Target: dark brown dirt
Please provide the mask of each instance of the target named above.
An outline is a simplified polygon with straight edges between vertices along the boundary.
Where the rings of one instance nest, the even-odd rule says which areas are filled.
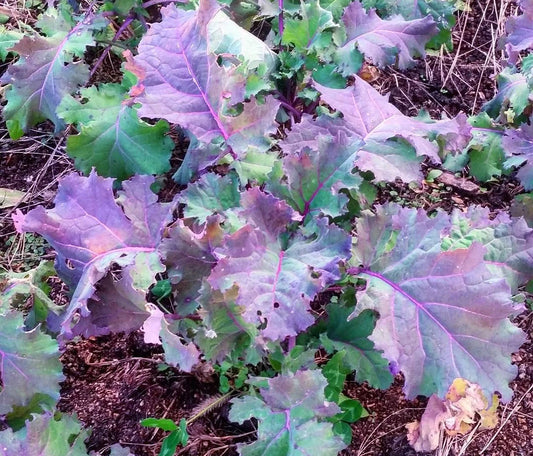
[[[62,358],[66,379],[62,386],[58,409],[64,412],[75,413],[85,425],[92,428],[93,432],[86,443],[89,449],[99,450],[117,442],[129,447],[137,456],[156,456],[166,432],[141,426],[140,421],[148,417],[173,419],[177,423],[182,418],[188,419],[194,414],[193,410],[200,404],[218,397],[218,383],[211,373],[198,371],[194,374],[185,374],[163,364],[162,347],[144,343],[142,333],[136,332],[128,335],[116,334],[68,344]],[[251,429],[232,424],[227,420],[228,404],[193,422],[188,428],[192,439],[186,449],[178,454],[190,456],[203,456],[208,449],[213,454],[232,454],[227,452],[237,442],[249,436]]]
[[[390,101],[394,104],[406,115],[416,116],[421,108],[425,110],[434,118],[439,119],[444,114],[451,118],[461,112],[469,115],[478,113],[485,102],[493,98],[496,88],[494,77],[501,69],[498,63],[503,53],[494,49],[492,31],[497,34],[501,28],[500,9],[503,3],[485,0],[464,2],[470,5],[471,11],[458,13],[458,19],[453,33],[454,49],[450,52],[445,50],[436,55],[428,55],[414,67],[401,72],[393,68],[385,69],[373,85],[383,93],[390,93]],[[515,9],[512,2],[502,2],[506,5],[503,13],[510,14]]]

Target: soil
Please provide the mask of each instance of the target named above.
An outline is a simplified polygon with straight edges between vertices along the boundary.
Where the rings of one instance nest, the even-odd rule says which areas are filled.
[[[128,447],[137,456],[154,456],[158,454],[164,432],[140,426],[139,421],[147,417],[168,418],[177,422],[194,414],[197,407],[219,397],[217,376],[205,364],[189,375],[172,368],[163,368],[161,347],[144,343],[141,332],[117,334],[68,343],[62,357],[66,379],[63,383],[58,408],[64,412],[75,413],[92,431],[87,443],[89,449],[104,454],[109,446],[118,442]],[[391,68],[381,71],[374,84],[382,93],[389,92],[391,101],[406,114],[415,115],[424,108],[436,119],[444,112],[451,117],[462,111],[468,114],[478,112],[483,103],[493,97],[495,91],[494,74],[498,73],[500,55],[492,48],[493,36],[502,26],[502,14],[512,12],[514,2],[470,1],[471,12],[458,13],[458,24],[454,33],[454,51],[438,56],[430,56],[410,70],[399,72]],[[18,207],[25,210],[39,204],[50,205],[60,177],[74,168],[64,150],[64,136],[58,138],[51,135],[51,126],[44,123],[18,142],[10,141],[4,125],[0,125],[0,187],[28,191],[28,196]],[[416,454],[407,443],[405,424],[420,418],[427,399],[406,400],[402,392],[402,378],[400,374],[390,389],[383,391],[349,381],[344,394],[360,401],[370,414],[353,425],[353,443],[341,454],[345,456],[407,456]],[[533,456],[533,393],[530,388],[533,381],[533,312],[525,312],[514,321],[528,334],[528,342],[512,357],[520,373],[511,385],[515,393],[513,401],[500,408],[502,429],[474,433],[464,456]],[[379,197],[381,201],[397,201],[431,210],[442,208],[447,211],[473,204],[485,205],[495,211],[508,209],[514,196],[524,190],[511,176],[482,186],[466,176],[454,184],[433,182],[420,189],[399,182],[381,187]],[[254,423],[239,427],[227,419],[228,403],[195,421],[189,428],[191,438],[187,447],[178,451],[179,455],[222,456],[237,455],[236,443],[255,439]],[[18,257],[13,251],[14,230],[8,209],[0,212],[0,251],[12,269],[23,268],[24,245]],[[163,197],[167,201],[177,189],[168,174]],[[458,456],[466,437],[457,437],[450,442]],[[55,291],[58,301],[65,300],[65,291],[57,284]],[[39,256],[48,254],[45,245]]]

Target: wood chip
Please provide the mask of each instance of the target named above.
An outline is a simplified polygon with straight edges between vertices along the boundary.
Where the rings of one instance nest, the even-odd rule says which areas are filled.
[[[479,193],[480,189],[478,185],[471,181],[464,178],[458,178],[453,174],[449,172],[444,172],[434,180],[438,182],[452,187],[458,190],[468,193]]]

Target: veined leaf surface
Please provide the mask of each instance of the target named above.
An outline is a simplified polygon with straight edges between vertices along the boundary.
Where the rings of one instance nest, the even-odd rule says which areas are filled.
[[[509,286],[503,277],[495,276],[484,261],[485,249],[480,243],[474,243],[468,248],[442,252],[441,239],[450,226],[449,217],[442,212],[429,219],[425,212],[390,205],[379,207],[376,215],[368,215],[357,222],[358,241],[355,247],[352,264],[358,264],[354,271],[367,281],[366,289],[357,293],[357,306],[354,316],[366,309],[376,310],[380,315],[375,330],[370,338],[389,361],[396,363],[405,376],[405,391],[408,397],[435,393],[442,397],[454,379],[460,377],[479,383],[488,395],[498,390],[506,402],[511,399],[512,391],[507,384],[516,376],[516,367],[510,364],[510,354],[518,348],[524,340],[523,332],[512,324],[507,317],[516,311],[512,301]]]

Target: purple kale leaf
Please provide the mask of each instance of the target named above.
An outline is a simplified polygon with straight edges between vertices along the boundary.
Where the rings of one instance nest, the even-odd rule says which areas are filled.
[[[104,302],[105,291],[101,297],[95,295],[97,282],[107,275],[114,265],[125,267],[123,279],[129,283],[129,290],[119,294],[129,297],[138,293],[145,293],[155,280],[155,274],[164,270],[157,251],[164,229],[172,217],[171,205],[157,203],[157,196],[151,191],[150,186],[154,179],[150,176],[137,176],[123,183],[123,189],[115,200],[112,188],[113,179],[99,177],[93,172],[88,178],[72,174],[61,180],[53,209],[44,209],[41,205],[24,215],[18,214],[15,221],[19,230],[26,232],[37,232],[47,239],[57,253],[56,268],[58,273],[74,292],[62,326],[63,336],[70,337],[83,329],[85,335],[89,335],[85,329],[96,325],[104,332],[106,325],[112,325],[113,311],[105,312],[109,318],[94,320],[89,304],[89,299],[94,300],[92,306],[108,305],[112,307],[121,307],[120,301]],[[142,313],[138,300],[134,299],[138,311]],[[109,285],[107,281],[101,290],[108,290]],[[101,316],[103,311],[99,309],[97,313]],[[130,326],[129,330],[138,329]]]
[[[233,421],[241,423],[253,417],[258,419],[258,440],[252,444],[239,446],[239,454],[243,456],[262,455],[304,455],[319,454],[323,456],[334,456],[346,446],[338,435],[333,434],[332,424],[325,420],[341,411],[336,404],[326,401],[324,390],[328,383],[319,370],[303,370],[291,375],[284,375],[267,380],[268,386],[260,389],[262,399],[251,395],[233,400],[229,418]]]
[[[506,23],[506,29],[507,35],[506,40],[506,49],[511,63],[516,63],[520,52],[533,47],[533,0],[520,0],[520,4],[523,14],[519,16],[509,17]]]
[[[398,14],[383,21],[372,8],[366,12],[360,2],[352,2],[345,10],[342,20],[345,26],[347,35],[346,41],[337,52],[341,68],[354,46],[377,66],[382,67],[397,63],[400,69],[404,69],[414,63],[413,56],[425,56],[425,44],[439,31],[431,15],[420,19],[406,20]]]
[[[345,232],[333,226],[328,226],[325,219],[317,221],[314,231],[310,229],[303,233],[299,232],[287,241],[286,226],[296,218],[293,210],[284,202],[253,187],[242,195],[241,204],[244,209],[241,215],[248,223],[233,234],[226,236],[222,246],[214,251],[219,260],[207,281],[212,287],[223,292],[237,285],[239,292],[236,302],[243,310],[242,316],[247,323],[266,325],[262,332],[263,337],[273,340],[282,340],[287,336],[293,336],[311,325],[315,320],[308,311],[310,302],[321,289],[339,278],[338,263],[349,256],[350,238]]]
[[[87,46],[94,44],[93,30],[106,25],[98,16],[88,17],[73,27],[55,10],[51,10],[39,19],[37,25],[45,35],[25,36],[12,48],[20,57],[18,61],[10,67],[0,80],[4,84],[11,84],[6,94],[7,104],[2,111],[6,121],[10,136],[14,139],[19,139],[28,128],[47,119],[53,121],[57,132],[64,128],[65,124],[56,111],[62,99],[87,83],[89,76],[88,66],[75,58],[82,58]]]
[[[286,139],[279,144],[286,153],[282,160],[282,170],[287,182],[282,181],[282,175],[273,175],[267,187],[274,194],[285,199],[304,217],[310,214],[322,213],[334,217],[341,215],[344,211],[348,198],[339,191],[344,188],[357,189],[361,181],[360,176],[352,173],[358,151],[361,146],[361,142],[348,136],[345,132],[332,126],[330,130],[307,116],[288,134]]]
[[[484,259],[486,252],[482,244],[474,242],[467,248],[443,251],[441,247],[442,239],[450,228],[450,217],[441,212],[429,219],[425,212],[389,205],[378,207],[376,214],[363,217],[357,223],[358,238],[352,261],[357,267],[351,271],[367,281],[366,288],[357,293],[357,306],[354,316],[366,309],[377,311],[380,317],[370,338],[389,361],[398,366],[405,376],[405,391],[408,397],[436,394],[443,396],[454,379],[460,377],[479,383],[488,395],[498,390],[506,402],[511,399],[512,391],[507,384],[516,376],[516,366],[511,365],[510,356],[525,340],[521,330],[511,324],[508,318],[516,309],[512,301],[509,286],[503,277],[495,276]]]
[[[64,414],[56,414],[47,411],[43,414],[33,414],[31,420],[27,420],[23,428],[15,432],[8,428],[0,433],[0,455],[5,456],[50,456],[54,455],[87,456],[87,451],[84,441],[88,439],[90,432],[82,428],[81,424],[74,417]]]
[[[171,5],[161,9],[163,20],[153,25],[141,41],[133,67],[139,78],[138,85],[131,90],[138,95],[135,100],[142,104],[138,112],[141,117],[162,118],[186,128],[202,143],[208,144],[220,137],[238,154],[244,153],[250,143],[266,150],[270,145],[268,134],[276,129],[275,117],[280,104],[270,96],[262,104],[253,98],[242,105],[242,111],[239,115],[231,110],[237,105],[244,102],[246,86],[246,77],[237,65],[221,66],[217,63],[217,56],[208,52],[208,33],[207,26],[219,9],[218,3],[214,1],[203,1],[197,11],[184,11]]]
[[[59,399],[60,382],[64,380],[60,361],[57,341],[45,334],[37,327],[30,331],[25,331],[22,313],[10,311],[1,314],[2,322],[0,333],[0,378],[2,386],[0,393],[0,414],[6,414],[12,411],[14,406],[27,406],[38,393],[48,395],[55,401]]]
[[[519,129],[515,130],[510,129],[505,131],[505,135],[502,139],[502,145],[509,158],[504,164],[509,167],[514,166],[518,167],[521,166],[517,174],[517,177],[527,191],[533,190],[533,126],[526,124],[522,124]]]
[[[366,143],[358,153],[355,163],[361,170],[374,172],[376,180],[394,180],[397,176],[407,181],[421,179],[421,174],[418,168],[425,155],[437,163],[441,161],[439,154],[441,148],[449,152],[456,153],[462,151],[469,141],[471,129],[464,114],[459,114],[456,118],[430,122],[425,122],[419,119],[405,116],[383,96],[361,78],[355,76],[355,85],[342,89],[333,89],[314,83],[315,87],[321,92],[322,99],[332,107],[343,114],[344,126],[353,136],[361,139]]]
[[[217,261],[213,253],[214,249],[221,244],[223,234],[219,226],[220,220],[218,216],[208,216],[205,225],[199,228],[184,226],[183,220],[178,220],[169,230],[168,237],[162,240],[159,250],[167,267],[167,272],[170,280],[173,285],[174,297],[177,307],[176,312],[181,315],[186,315],[196,309],[197,305],[195,301],[198,296],[204,278],[208,276]]]

